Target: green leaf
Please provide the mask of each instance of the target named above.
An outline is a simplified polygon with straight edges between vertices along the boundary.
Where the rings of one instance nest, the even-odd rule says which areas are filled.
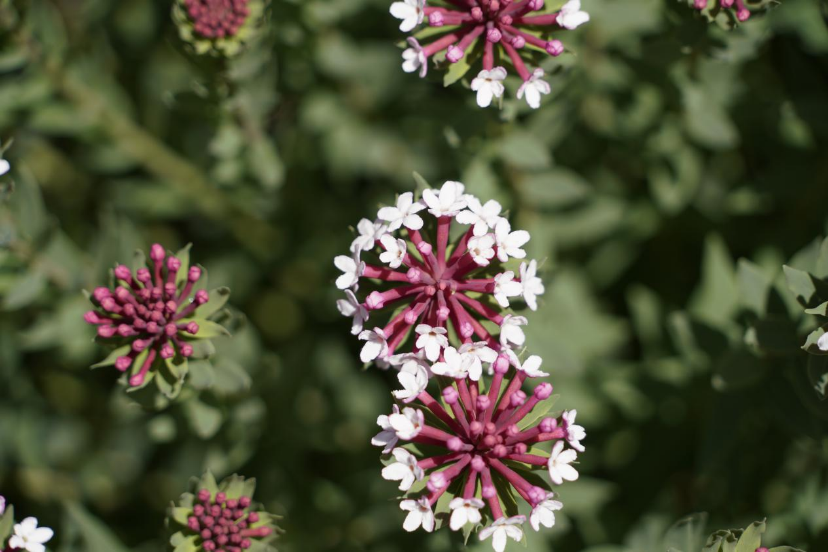
[[[127,355],[131,349],[131,345],[125,345],[114,350],[103,360],[91,366],[92,369],[111,366],[114,365],[118,357]]]
[[[14,507],[10,505],[7,506],[3,516],[0,516],[0,547],[11,534],[14,522]]]
[[[185,410],[191,426],[197,435],[203,439],[208,439],[215,435],[221,426],[223,420],[223,416],[220,409],[210,406],[197,399],[192,399],[186,403]]]
[[[188,522],[188,518],[193,514],[193,508],[175,507],[173,506],[170,510],[170,515],[174,521],[180,524],[180,525],[187,526]]]
[[[806,342],[801,348],[813,355],[828,355],[828,351],[824,351],[820,349],[818,345],[818,341],[826,332],[822,328],[818,328],[809,334],[806,340]]]
[[[175,257],[181,262],[181,266],[176,276],[175,282],[177,287],[179,287],[187,281],[190,263],[190,251],[192,247],[192,243],[189,243],[175,254]]]
[[[87,512],[80,504],[70,502],[65,505],[67,515],[73,525],[77,528],[83,539],[88,550],[112,552],[128,552],[128,548],[126,548],[108,527],[99,520]]]
[[[444,86],[447,87],[462,79],[471,68],[471,64],[473,61],[472,56],[468,53],[456,63],[450,63],[449,67],[444,76]]]
[[[524,430],[532,426],[544,417],[550,412],[561,395],[557,394],[550,397],[545,401],[540,402],[518,425],[519,429]]]
[[[820,288],[825,286],[808,273],[785,265],[783,268],[789,288],[794,294],[799,302],[807,308],[815,308],[827,298],[820,295]]]
[[[200,318],[208,319],[208,318],[223,308],[228,301],[230,296],[230,289],[226,287],[221,287],[213,289],[209,293],[209,298],[208,302],[198,308],[196,312]]]
[[[667,532],[664,539],[663,547],[668,549],[672,548],[678,551],[685,552],[695,552],[699,550],[703,547],[705,540],[705,529],[707,522],[707,514],[699,513],[684,518],[675,523]]]
[[[766,525],[764,521],[760,522],[755,522],[748,527],[743,533],[737,544],[735,552],[755,552],[761,545],[761,539],[766,529]]]
[[[17,310],[28,306],[38,300],[42,293],[46,290],[47,282],[46,277],[39,271],[35,270],[22,277],[20,277],[17,282],[5,295],[3,302],[3,309],[9,311]]]
[[[414,171],[412,175],[417,185],[417,189],[421,194],[424,189],[431,189],[431,186],[418,172]]]
[[[740,301],[743,306],[758,316],[766,315],[768,296],[771,286],[771,282],[758,266],[745,259],[740,259],[738,263],[738,276]]]
[[[214,338],[221,336],[229,336],[230,334],[228,330],[216,322],[202,318],[196,318],[194,319],[181,320],[182,323],[195,322],[199,325],[199,331],[192,337],[199,340]]]
[[[200,548],[196,543],[200,537],[196,535],[186,537],[181,533],[177,533],[176,535],[181,535],[181,539],[176,539],[175,535],[171,538],[170,544],[174,546],[173,552],[198,552]]]

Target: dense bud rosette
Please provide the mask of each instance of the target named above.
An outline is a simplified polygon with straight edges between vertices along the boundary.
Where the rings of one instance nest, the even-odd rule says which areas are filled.
[[[162,392],[171,398],[177,393],[187,372],[187,359],[208,357],[212,349],[207,339],[228,333],[221,325],[210,319],[227,301],[229,292],[225,287],[209,292],[202,288],[207,276],[200,266],[189,266],[189,246],[175,255],[168,254],[160,244],[154,244],[151,249],[149,262],[139,253],[137,263],[141,267],[134,271],[122,264],[113,269],[113,285],[109,287],[97,287],[89,297],[96,308],[85,314],[85,322],[97,326],[97,339],[116,348],[108,358],[94,367],[113,365],[126,375],[126,382],[131,389],[141,388],[154,379]]]
[[[343,315],[353,317],[352,332],[365,342],[361,355],[363,362],[375,361],[381,366],[402,366],[414,357],[436,362],[448,347],[445,370],[454,374],[461,372],[474,380],[480,379],[482,361],[492,362],[500,351],[524,346],[525,337],[522,328],[528,321],[507,311],[514,299],[522,298],[533,310],[537,307],[537,298],[545,289],[536,274],[537,262],[525,262],[526,253],[522,248],[531,239],[527,231],[513,231],[508,220],[501,215],[501,206],[493,200],[484,204],[457,182],[446,182],[440,190],[424,190],[422,200],[415,201],[412,192],[402,194],[394,206],[380,209],[375,222],[365,219],[358,224],[359,236],[353,242],[350,255],[337,256],[334,263],[343,273],[335,282],[347,295],[337,304]],[[363,329],[372,316],[383,310],[393,312],[388,323]],[[508,271],[503,265],[515,258],[522,263]],[[409,354],[398,354],[407,341],[412,345]],[[450,245],[452,230],[460,227],[456,242]]]
[[[174,523],[177,530],[170,539],[170,545],[175,551],[206,552],[241,552],[245,550],[254,550],[262,552],[275,551],[271,544],[280,531],[275,522],[278,518],[264,511],[252,500],[256,484],[254,479],[245,479],[235,474],[218,484],[209,472],[201,478],[195,478],[192,482],[192,491],[182,495],[177,503],[171,504],[168,523]]]
[[[45,544],[51,540],[54,535],[53,530],[47,527],[40,527],[37,519],[33,517],[27,517],[19,523],[14,523],[14,507],[7,506],[5,497],[0,496],[0,550],[7,552],[45,552]]]
[[[499,355],[491,365],[494,375],[488,390],[484,391],[481,383],[463,378],[439,378],[440,395],[436,398],[423,385],[407,402],[418,401],[424,408],[407,406],[377,420],[382,430],[371,442],[390,455],[382,472],[385,479],[399,482],[399,489],[406,493],[400,507],[408,513],[403,527],[410,532],[420,527],[429,532],[447,522],[454,531],[482,528],[479,533],[481,541],[491,537],[494,550],[502,552],[508,538],[522,541],[525,516],[519,515],[516,501],[519,497],[532,508],[529,521],[534,530],[555,525],[555,511],[564,507],[552,490],[553,486],[578,479],[578,474],[572,464],[584,448],[580,442],[586,436],[583,428],[575,423],[576,411],[565,412],[558,416],[547,416],[556,399],[551,383],[540,383],[530,391],[521,390],[527,378],[546,374],[526,369],[529,364],[539,364],[539,357],[530,357],[521,365],[510,350]]]
[[[731,16],[740,22],[746,21],[751,17],[751,12],[748,8],[744,0],[692,0],[695,9],[706,12],[712,17],[714,17],[723,12]]]
[[[230,56],[237,54],[249,40],[254,32],[264,11],[263,0],[176,0],[173,9],[173,17],[178,27],[181,39],[190,44],[197,54],[207,53]]]
[[[559,9],[554,9],[544,0],[431,0],[427,4],[426,0],[401,0],[391,4],[391,14],[401,20],[400,31],[409,32],[425,22],[431,27],[407,39],[409,48],[403,53],[403,69],[407,72],[419,71],[421,78],[427,74],[429,59],[445,60],[449,65],[460,64],[459,76],[451,77],[454,82],[482,56],[482,69],[471,83],[471,87],[477,94],[478,106],[488,107],[493,99],[502,97],[505,90],[503,83],[507,75],[506,64],[510,64],[524,82],[517,92],[517,99],[525,98],[532,108],[539,108],[542,95],[549,94],[551,90],[541,68],[529,69],[536,54],[558,57],[566,49],[561,41],[550,36],[553,31],[572,30],[589,21],[589,14],[581,10],[580,0],[570,0]]]

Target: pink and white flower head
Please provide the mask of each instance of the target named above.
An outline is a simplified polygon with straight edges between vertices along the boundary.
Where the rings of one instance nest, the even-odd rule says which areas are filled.
[[[710,16],[716,16],[720,11],[724,11],[740,22],[745,22],[750,18],[751,12],[746,5],[744,0],[692,0],[694,8],[698,10],[709,12]]]
[[[265,511],[252,500],[256,483],[254,479],[247,479],[234,475],[217,484],[211,473],[207,473],[201,478],[192,481],[193,492],[182,495],[177,503],[173,503],[169,513],[170,521],[174,521],[179,531],[171,537],[170,544],[175,548],[187,544],[189,550],[200,552],[239,552],[250,549],[261,550],[273,550],[267,545],[275,539],[280,531],[275,522],[277,518]]]
[[[365,342],[361,356],[363,362],[389,363],[400,366],[400,353],[411,352],[431,362],[445,362],[444,353],[449,346],[462,355],[470,353],[463,346],[477,343],[486,348],[483,355],[470,360],[469,375],[478,380],[482,361],[491,364],[503,348],[522,347],[525,338],[519,326],[526,323],[525,318],[517,317],[507,311],[518,298],[536,309],[538,295],[543,294],[543,286],[536,274],[537,263],[532,261],[518,272],[504,268],[505,263],[526,257],[524,247],[531,237],[527,231],[513,229],[496,201],[483,202],[466,192],[463,183],[448,181],[439,189],[426,189],[420,201],[410,192],[401,194],[394,205],[380,208],[374,224],[365,219],[360,224],[360,235],[351,247],[359,256],[341,255],[334,260],[341,272],[336,285],[347,293],[337,304],[341,314],[353,318],[352,332]],[[384,325],[373,319],[384,313],[394,313]],[[372,329],[362,329],[370,318]],[[492,333],[492,325],[500,330]]]
[[[544,375],[538,371],[540,357],[531,357],[521,365],[512,351],[500,353],[493,362],[494,374],[488,389],[467,377],[454,378],[465,370],[456,366],[460,352],[448,347],[444,361],[433,365],[434,374],[445,372],[439,398],[422,386],[414,399],[418,403],[378,420],[383,431],[372,443],[388,450],[391,441],[394,445],[382,474],[385,479],[399,482],[399,489],[406,492],[403,509],[418,514],[404,522],[407,530],[421,526],[431,531],[421,520],[450,518],[450,529],[458,531],[469,525],[484,525],[479,534],[482,541],[491,537],[494,550],[503,550],[508,539],[521,540],[525,519],[512,510],[504,512],[503,504],[514,504],[518,498],[528,503],[532,512],[530,520],[536,530],[542,525],[550,528],[554,523],[554,512],[562,507],[549,486],[538,486],[539,479],[531,475],[531,470],[547,470],[554,485],[577,479],[577,473],[572,465],[578,455],[566,445],[582,447],[583,428],[574,425],[574,412],[555,417],[545,416],[554,402],[552,384],[538,383],[530,392],[521,390],[527,379]],[[538,364],[531,370],[525,369],[529,364]],[[398,418],[399,426],[394,428],[394,417]],[[441,500],[448,493],[449,500]]]
[[[590,20],[589,14],[581,9],[580,0],[570,0],[558,11],[547,10],[544,0],[432,0],[428,6],[424,0],[395,1],[391,6],[391,14],[401,20],[400,30],[410,32],[427,19],[428,25],[446,31],[441,34],[427,33],[415,35],[432,41],[423,47],[413,36],[409,38],[409,47],[403,54],[405,72],[421,71],[421,76],[425,76],[429,59],[443,53],[448,63],[456,63],[468,56],[480,56],[482,66],[471,86],[476,93],[479,107],[487,107],[504,93],[503,81],[507,75],[506,62],[510,65],[526,84],[518,92],[519,99],[525,95],[530,106],[539,107],[541,94],[549,94],[549,85],[539,79],[538,73],[527,66],[535,53],[559,57],[565,50],[562,41],[548,36],[553,32],[573,30]],[[477,59],[470,59],[469,64],[473,66]]]
[[[209,292],[198,287],[203,284],[204,270],[198,266],[188,266],[189,247],[174,255],[170,254],[158,243],[151,248],[148,262],[135,271],[124,265],[117,266],[113,271],[113,285],[109,287],[97,287],[89,297],[95,308],[84,315],[86,323],[97,326],[98,340],[117,347],[113,353],[95,367],[114,365],[119,371],[129,374],[126,380],[131,389],[145,385],[163,368],[165,376],[157,379],[159,389],[169,394],[167,379],[182,380],[187,371],[182,367],[188,358],[193,357],[202,341],[227,331],[209,318],[223,306],[230,292],[225,288]]]

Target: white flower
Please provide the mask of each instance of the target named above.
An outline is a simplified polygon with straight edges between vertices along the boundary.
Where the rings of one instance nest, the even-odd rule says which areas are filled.
[[[449,502],[449,507],[452,511],[450,522],[450,528],[454,531],[458,531],[468,523],[476,525],[482,521],[482,517],[479,510],[486,505],[482,500],[473,498],[471,499],[465,499],[458,497]]]
[[[514,280],[515,274],[511,271],[507,271],[494,277],[494,288],[493,295],[502,308],[509,308],[509,297],[513,297],[521,295],[522,291],[522,286],[520,282]]]
[[[6,498],[0,495],[0,515],[1,517],[4,513],[6,508]]]
[[[418,500],[405,500],[400,503],[400,508],[405,511],[409,511],[403,525],[404,529],[409,532],[413,532],[421,526],[426,532],[433,532],[435,525],[435,518],[428,499],[425,495]]]
[[[554,483],[558,485],[562,484],[564,480],[569,481],[573,481],[577,480],[579,475],[575,468],[569,465],[577,459],[577,454],[574,450],[570,449],[563,451],[564,441],[557,441],[552,450],[548,463],[548,467],[550,478]]]
[[[374,328],[374,330],[365,330],[360,333],[358,339],[366,342],[361,351],[360,358],[362,362],[366,363],[379,358],[385,358],[388,353],[388,348],[387,337],[382,328]]]
[[[395,239],[389,234],[385,234],[380,240],[382,245],[385,250],[379,257],[382,262],[388,264],[390,268],[395,269],[400,267],[407,252],[407,244],[401,239]]]
[[[406,40],[411,47],[403,51],[402,55],[404,60],[402,66],[403,70],[407,73],[412,73],[420,69],[419,75],[422,79],[427,75],[428,67],[427,58],[419,42],[414,37],[410,37]]]
[[[410,360],[403,365],[398,374],[398,379],[403,389],[392,392],[396,398],[406,403],[414,401],[425,389],[428,383],[428,373],[419,361],[415,360]]]
[[[355,295],[350,289],[345,289],[346,299],[337,300],[337,307],[340,313],[344,316],[353,318],[352,334],[357,335],[361,333],[365,322],[369,319],[369,314],[367,310],[358,300]]]
[[[446,181],[439,192],[429,189],[423,191],[423,200],[429,209],[430,213],[437,217],[447,216],[451,217],[455,216],[466,207],[466,201],[463,193],[465,188],[461,183],[452,181]]]
[[[533,355],[528,358],[521,364],[513,350],[507,350],[507,353],[510,358],[512,365],[516,367],[517,370],[522,371],[530,378],[546,377],[550,374],[541,371],[540,367],[542,363],[542,358],[536,355]]]
[[[422,411],[407,407],[400,413],[395,413],[389,416],[389,422],[391,427],[395,432],[399,439],[408,440],[412,440],[421,432],[424,425],[424,415]]]
[[[498,257],[501,262],[507,262],[510,257],[521,259],[525,257],[526,253],[522,248],[530,239],[529,233],[524,230],[520,230],[512,232],[510,222],[506,219],[501,218],[497,223],[495,227],[495,237],[498,249]]]
[[[528,264],[523,262],[520,267],[521,282],[523,286],[523,298],[532,311],[537,311],[537,296],[544,294],[545,288],[542,280],[536,276],[537,270],[537,261],[531,260]]]
[[[400,195],[397,201],[396,207],[384,207],[379,210],[378,215],[379,219],[388,222],[388,231],[394,231],[398,229],[402,226],[412,230],[420,230],[423,226],[423,220],[417,213],[426,207],[420,202],[414,202],[413,197],[413,193],[407,192]]]
[[[495,237],[489,233],[485,235],[472,237],[468,242],[468,251],[477,265],[482,266],[488,266],[491,260],[495,255],[494,244],[495,246]]]
[[[360,235],[353,240],[351,247],[351,252],[362,251],[368,251],[373,249],[377,240],[387,233],[388,227],[380,221],[374,222],[364,218],[357,224],[357,229]]]
[[[457,215],[456,219],[458,223],[468,225],[474,224],[474,228],[473,232],[475,236],[483,236],[500,221],[502,217],[500,215],[502,207],[496,200],[488,200],[483,206],[478,198],[469,195],[466,198],[468,210],[462,212]]]
[[[478,381],[482,375],[483,363],[492,364],[497,358],[497,352],[490,348],[486,342],[478,342],[474,343],[467,343],[461,346],[459,352],[465,355],[469,358],[468,377],[473,381]]]
[[[505,68],[501,67],[496,67],[490,70],[482,70],[478,75],[471,83],[471,89],[477,92],[477,103],[482,109],[490,106],[493,98],[499,98],[503,95],[505,88],[502,82],[507,77],[507,72]]]
[[[383,454],[389,454],[395,447],[399,439],[396,431],[392,428],[389,415],[380,415],[377,420],[377,425],[379,425],[382,431],[372,438],[371,443],[374,446],[379,446],[383,447]],[[397,405],[393,405],[392,410],[392,416],[395,414],[399,414],[400,410]]]
[[[448,346],[447,329],[440,327],[433,327],[426,324],[420,324],[415,328],[415,332],[419,335],[416,342],[416,347],[425,351],[426,358],[432,362],[436,362],[440,356],[441,350]]]
[[[518,348],[523,346],[526,340],[525,335],[521,327],[528,324],[528,321],[525,317],[508,314],[503,317],[500,330],[500,341],[502,346],[508,348]]]
[[[507,542],[507,537],[512,539],[517,542],[521,541],[523,537],[522,525],[526,519],[524,515],[519,515],[508,518],[503,517],[495,521],[492,525],[481,530],[479,534],[481,541],[493,536],[492,543],[493,549],[497,552],[504,552]]]
[[[38,520],[33,517],[28,517],[18,524],[14,525],[14,533],[8,541],[8,545],[13,549],[17,549],[24,550],[28,552],[44,552],[45,548],[44,544],[53,538],[54,533],[52,529],[46,527],[38,528]]]
[[[554,499],[556,493],[549,493],[544,501],[540,502],[533,510],[530,516],[530,523],[535,531],[540,531],[540,525],[551,529],[555,523],[555,516],[554,512],[562,509],[563,505],[560,501]]]
[[[580,442],[581,440],[585,439],[586,435],[584,427],[575,424],[577,413],[576,409],[571,411],[564,412],[562,416],[567,434],[566,439],[572,448],[580,452],[584,452],[585,448]]]
[[[469,374],[469,367],[472,361],[470,357],[460,353],[453,347],[448,346],[443,353],[444,361],[435,363],[431,369],[434,374],[442,376],[447,376],[456,379],[463,379]]]
[[[397,19],[401,19],[400,30],[404,32],[409,32],[423,22],[424,14],[425,0],[404,0],[392,3],[390,10],[391,15]]]
[[[396,448],[391,452],[397,461],[382,469],[382,476],[385,480],[394,481],[400,481],[399,490],[407,492],[416,481],[422,480],[424,474],[423,470],[419,467],[416,459],[413,455],[403,448]]]
[[[818,348],[822,351],[828,351],[828,332],[824,334],[818,339],[817,344]]]
[[[9,172],[11,168],[10,163],[6,160],[4,159],[0,159],[0,176],[4,175]]]
[[[580,0],[569,0],[561,9],[556,20],[560,26],[569,30],[574,30],[579,26],[589,21],[590,17],[588,13],[580,10],[581,6]]]
[[[334,262],[335,266],[344,273],[336,279],[336,284],[339,289],[343,290],[356,287],[360,278],[363,274],[365,269],[365,263],[360,261],[359,250],[352,256],[342,255],[335,257]]]
[[[551,91],[551,86],[545,81],[541,79],[544,77],[544,71],[539,68],[534,71],[532,76],[522,84],[517,93],[517,98],[522,99],[525,93],[527,104],[534,109],[540,108],[541,95],[548,95]]]

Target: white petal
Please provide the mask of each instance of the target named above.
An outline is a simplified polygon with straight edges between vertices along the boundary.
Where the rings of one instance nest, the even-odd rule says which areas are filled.
[[[818,340],[817,344],[819,349],[823,351],[828,351],[828,333],[824,333]]]
[[[423,519],[423,514],[418,509],[414,509],[409,513],[404,522],[403,529],[409,532],[413,532],[421,526]]]
[[[488,85],[484,85],[478,90],[477,95],[477,103],[481,108],[485,108],[490,106],[494,95],[493,92],[492,87]]]
[[[501,527],[500,530],[496,531],[493,536],[492,544],[493,548],[497,552],[504,552],[507,542],[507,536],[505,531]]]
[[[6,160],[4,159],[0,159],[0,176],[4,175],[9,172],[11,168],[10,163]]]

